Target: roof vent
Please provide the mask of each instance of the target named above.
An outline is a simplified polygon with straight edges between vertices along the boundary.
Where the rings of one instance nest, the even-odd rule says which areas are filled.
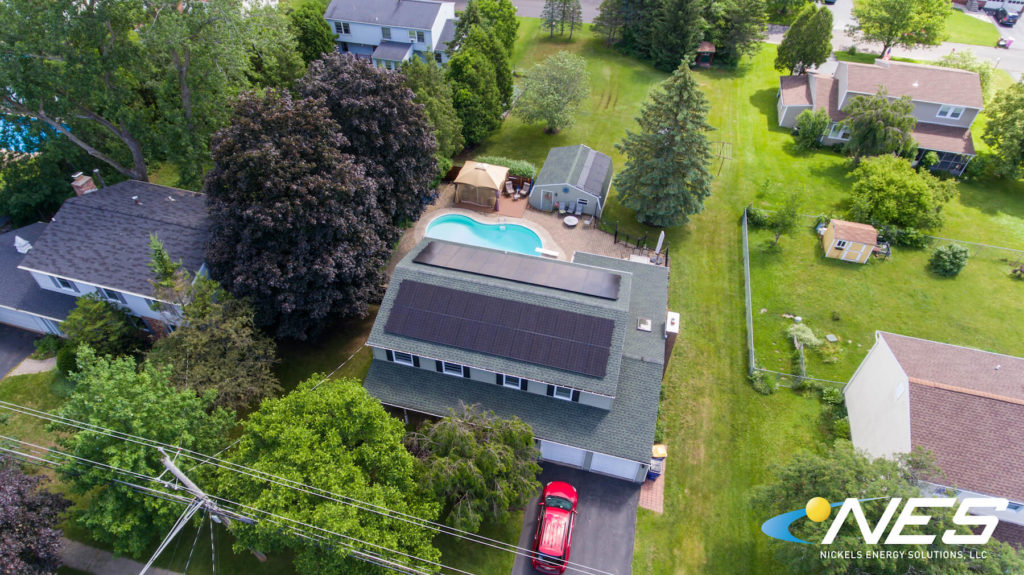
[[[915,80],[912,85],[915,88],[919,87],[919,85],[918,81]]]
[[[26,254],[33,248],[30,242],[24,239],[19,236],[15,236],[14,245],[19,254]]]
[[[641,331],[650,332],[652,331],[652,320],[648,318],[638,318],[637,329]]]
[[[135,195],[130,198],[134,201],[135,205],[142,205],[142,204],[139,200],[139,196]]]

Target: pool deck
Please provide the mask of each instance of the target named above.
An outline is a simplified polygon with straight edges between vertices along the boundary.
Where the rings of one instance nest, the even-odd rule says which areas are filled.
[[[457,207],[454,201],[454,185],[442,184],[439,190],[439,197],[424,213],[414,226],[404,233],[388,266],[388,278],[392,275],[395,266],[425,235],[426,229],[435,218],[445,214],[455,213],[465,215],[482,223],[493,224],[503,223],[521,225],[534,231],[541,238],[544,249],[558,252],[558,259],[569,261],[576,251],[624,259],[628,259],[631,250],[620,244],[615,244],[612,235],[599,230],[596,226],[585,228],[579,225],[571,229],[563,224],[557,212],[544,212],[529,208],[525,209],[521,218],[499,215],[492,210],[473,210]],[[526,200],[520,200],[515,204],[526,205]]]

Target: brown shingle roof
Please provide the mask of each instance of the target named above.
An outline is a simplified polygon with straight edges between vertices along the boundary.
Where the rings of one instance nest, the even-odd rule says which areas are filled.
[[[961,128],[918,122],[913,132],[913,137],[919,143],[919,148],[923,149],[969,155],[975,154],[970,128]]]
[[[832,219],[830,223],[834,227],[836,239],[848,241],[871,246],[877,245],[877,230],[871,225],[835,219]]]
[[[800,76],[780,76],[780,87],[783,104],[789,106],[797,105],[810,106],[811,101],[808,78],[805,74]]]
[[[847,114],[839,109],[839,83],[833,76],[821,75],[817,75],[815,83],[815,110],[824,108],[832,120],[838,122],[845,118]]]
[[[982,109],[983,101],[980,81],[977,73],[949,68],[889,61],[887,64],[840,63],[837,73],[842,73],[845,68],[848,77],[847,90],[865,94],[875,94],[880,86],[884,86],[890,96],[896,97],[909,96],[914,100],[963,106]]]

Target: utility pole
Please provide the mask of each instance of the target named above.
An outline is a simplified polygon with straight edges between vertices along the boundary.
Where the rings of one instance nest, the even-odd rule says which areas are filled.
[[[193,482],[179,469],[162,448],[157,447],[162,456],[161,462],[169,472],[177,478],[187,490],[193,494],[194,498],[138,575],[144,575],[163,551],[193,516],[197,512],[202,509],[208,512],[213,520],[219,523],[223,523],[229,527],[231,518],[250,525],[256,523],[253,519],[233,513],[227,512],[221,509]]]

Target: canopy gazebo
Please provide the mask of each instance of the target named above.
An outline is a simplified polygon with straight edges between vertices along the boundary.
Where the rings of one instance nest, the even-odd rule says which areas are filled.
[[[707,41],[701,41],[697,49],[696,65],[702,67],[709,67],[711,66],[716,49],[714,43]]]
[[[499,190],[504,186],[509,170],[505,167],[471,161],[466,161],[455,180],[456,187],[454,200],[458,203],[467,203],[487,207],[495,207]]]

